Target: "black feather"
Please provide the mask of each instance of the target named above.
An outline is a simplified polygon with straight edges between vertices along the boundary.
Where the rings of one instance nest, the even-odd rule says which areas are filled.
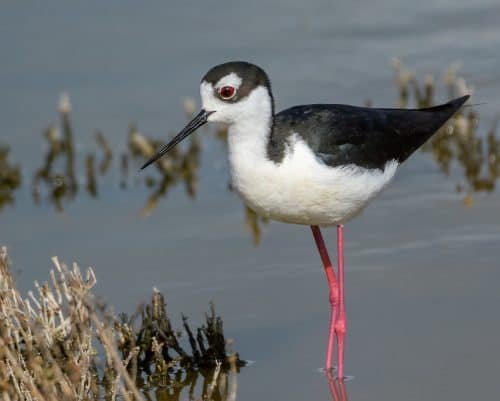
[[[470,96],[464,96],[441,105],[422,109],[404,109],[372,108],[330,104],[319,104],[296,106],[282,111],[276,115],[268,146],[268,157],[278,163],[283,159],[287,143],[293,134],[298,134],[324,163],[330,166],[334,166],[354,164],[362,167],[383,169],[386,163],[391,160],[404,161],[442,126],[467,100]]]

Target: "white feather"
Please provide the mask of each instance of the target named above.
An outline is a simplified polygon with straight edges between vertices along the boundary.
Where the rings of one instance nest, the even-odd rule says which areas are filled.
[[[289,223],[326,226],[344,223],[361,212],[373,197],[379,193],[394,177],[398,164],[395,160],[388,162],[383,170],[363,168],[355,165],[348,165],[340,167],[330,167],[318,159],[299,135],[291,133],[291,140],[287,146],[284,158],[279,164],[267,159],[267,143],[269,136],[271,117],[271,100],[265,87],[259,87],[252,91],[248,97],[230,105],[213,97],[213,86],[205,81],[201,86],[203,105],[206,110],[216,110],[208,119],[230,124],[228,136],[229,158],[233,185],[249,207],[262,216]]]
[[[240,86],[242,82],[242,78],[237,75],[237,74],[233,72],[223,77],[215,84],[215,88],[220,88],[224,86],[228,86],[228,85],[233,87],[237,90]]]

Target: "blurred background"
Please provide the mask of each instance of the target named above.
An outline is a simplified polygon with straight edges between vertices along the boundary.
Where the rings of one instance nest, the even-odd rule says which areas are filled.
[[[328,322],[328,293],[309,228],[261,221],[230,191],[223,128],[203,129],[162,164],[139,174],[138,168],[151,152],[185,124],[187,117],[199,108],[199,80],[212,65],[231,60],[250,60],[265,69],[272,80],[277,110],[304,103],[343,103],[386,107],[431,105],[468,92],[473,94],[469,106],[400,169],[395,181],[361,216],[346,226],[347,304],[349,323],[345,372],[355,378],[346,385],[351,400],[444,400],[495,399],[499,394],[500,350],[500,194],[496,188],[500,156],[500,133],[495,132],[500,112],[500,2],[491,0],[336,2],[317,0],[259,1],[249,2],[181,1],[139,3],[126,1],[3,3],[0,14],[0,244],[8,246],[20,288],[30,289],[34,280],[46,278],[54,254],[67,262],[94,267],[98,281],[97,292],[119,311],[132,311],[156,287],[166,295],[173,318],[183,313],[200,321],[210,299],[224,319],[226,335],[235,339],[235,346],[242,357],[256,362],[239,374],[238,399],[329,400],[330,394],[325,378],[317,371],[322,365]],[[334,229],[326,232],[332,255],[335,248]]]

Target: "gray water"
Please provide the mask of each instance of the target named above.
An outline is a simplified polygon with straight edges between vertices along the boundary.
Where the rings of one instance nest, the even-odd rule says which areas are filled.
[[[437,1],[401,2],[386,0],[371,2],[298,1],[237,2],[149,2],[139,7],[132,1],[23,3],[3,4],[0,8],[0,143],[11,146],[10,160],[23,165],[23,184],[15,194],[15,202],[0,213],[0,243],[8,246],[22,289],[31,288],[34,279],[45,280],[52,256],[94,267],[99,281],[97,291],[120,311],[132,311],[139,302],[148,298],[153,285],[166,294],[173,317],[183,312],[199,322],[211,299],[224,320],[226,334],[233,339],[242,357],[256,361],[238,376],[238,400],[329,400],[327,381],[317,370],[322,366],[328,321],[327,287],[308,227],[272,223],[263,226],[262,245],[255,247],[244,224],[244,207],[235,194],[227,191],[228,177],[224,148],[208,131],[200,131],[203,150],[195,200],[188,197],[182,185],[172,189],[148,218],[139,213],[149,193],[145,185],[135,185],[138,164],[131,163],[128,190],[119,188],[119,161],[115,158],[110,173],[99,181],[98,200],[82,192],[59,213],[45,198],[36,206],[31,199],[31,175],[43,162],[44,141],[39,133],[52,121],[57,121],[56,102],[62,90],[70,93],[78,165],[83,166],[83,155],[96,147],[92,135],[97,128],[103,131],[118,154],[126,149],[128,123],[135,122],[142,133],[161,138],[186,123],[181,101],[186,96],[198,99],[198,81],[210,66],[230,59],[246,59],[263,66],[272,79],[278,110],[299,103],[320,102],[362,104],[369,98],[375,106],[393,106],[397,99],[389,58],[397,55],[420,74],[433,73],[438,81],[444,68],[458,59],[462,62],[461,73],[474,88],[474,102],[481,103],[478,132],[487,133],[500,112],[500,3],[496,1]],[[345,371],[356,378],[346,384],[350,400],[497,400],[500,392],[500,195],[498,191],[474,193],[472,207],[464,207],[464,193],[455,190],[465,179],[457,163],[445,175],[428,152],[415,154],[399,171],[395,181],[361,216],[346,226],[347,306],[349,328]],[[334,254],[335,230],[326,230],[327,241]],[[446,101],[446,91],[439,91],[438,101]],[[81,167],[77,179],[85,180]]]

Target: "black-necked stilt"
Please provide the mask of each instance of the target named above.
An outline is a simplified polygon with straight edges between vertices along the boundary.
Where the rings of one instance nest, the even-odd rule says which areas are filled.
[[[228,124],[229,158],[233,185],[250,208],[260,215],[280,221],[310,226],[325,269],[328,282],[331,312],[325,368],[331,370],[335,336],[337,341],[338,378],[344,378],[344,342],[347,325],[344,300],[343,224],[361,212],[373,197],[379,193],[393,178],[398,166],[404,161],[430,137],[462,106],[469,96],[464,96],[438,106],[422,109],[407,109],[371,108],[332,104],[317,104],[296,106],[275,114],[272,90],[267,74],[258,66],[245,62],[229,62],[211,68],[203,77],[200,88],[203,108],[186,127],[141,168],[146,167],[158,159],[199,127],[210,121]],[[319,226],[337,225],[338,271],[336,275],[326,249]]]

